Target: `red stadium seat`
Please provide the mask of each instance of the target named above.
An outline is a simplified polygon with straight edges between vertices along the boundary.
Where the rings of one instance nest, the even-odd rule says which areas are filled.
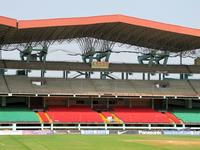
[[[78,122],[87,123],[91,122],[92,123],[103,123],[103,121],[97,112],[93,111],[90,107],[88,107],[73,106],[68,108],[66,107],[51,107],[49,108],[47,113],[51,118],[53,122],[67,122],[74,123]]]
[[[175,123],[177,124],[181,124],[181,121],[175,116],[171,113],[169,112],[164,113]]]
[[[44,123],[49,123],[49,120],[45,114],[45,112],[38,112],[38,113],[40,117]]]
[[[165,114],[163,114],[150,108],[132,108],[116,107],[118,108],[114,108],[114,112],[116,115],[118,117],[123,121],[126,123],[170,123],[170,121]]]

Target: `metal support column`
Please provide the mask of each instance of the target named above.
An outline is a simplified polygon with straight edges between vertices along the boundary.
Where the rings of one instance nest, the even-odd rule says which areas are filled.
[[[124,72],[122,72],[121,75],[121,79],[124,80]]]
[[[28,107],[29,109],[31,105],[30,102],[30,97],[28,97]]]
[[[46,101],[44,96],[43,101],[43,107],[46,108]]]
[[[2,97],[1,104],[2,107],[5,107],[6,105],[6,97]]]
[[[70,101],[68,96],[67,101],[67,106],[69,109],[70,103]]]
[[[0,69],[0,75],[4,75],[4,69]],[[0,51],[0,60],[2,60],[2,50],[1,50]],[[0,50],[1,48],[0,46]]]
[[[129,78],[129,73],[126,73],[126,80],[130,79]]]
[[[132,100],[130,98],[129,103],[129,108],[132,108]]]
[[[163,81],[165,78],[165,74],[163,72]]]
[[[159,73],[159,80],[161,80],[161,73]]]
[[[184,101],[186,101],[186,107],[190,109],[192,109],[192,99],[188,99]]]
[[[66,72],[67,71],[63,70],[63,77],[65,80],[66,76]]]
[[[168,109],[168,99],[166,99],[165,102],[166,108],[166,112]]]
[[[45,70],[41,70],[41,78],[44,78],[45,76]]]
[[[50,130],[53,130],[54,128],[53,122],[52,124],[51,122]]]
[[[65,71],[64,69],[63,74],[63,78],[66,79],[68,78],[69,71]]]
[[[109,99],[107,97],[107,109],[109,109]]]
[[[154,99],[151,100],[152,104],[152,109],[154,109]]]
[[[145,80],[145,73],[143,73],[143,80]]]
[[[148,74],[148,80],[150,80],[150,76],[151,76],[149,72]]]
[[[91,107],[93,110],[93,97],[91,100]]]
[[[17,127],[16,123],[13,123],[12,126],[12,130],[14,131],[18,130],[16,129]]]

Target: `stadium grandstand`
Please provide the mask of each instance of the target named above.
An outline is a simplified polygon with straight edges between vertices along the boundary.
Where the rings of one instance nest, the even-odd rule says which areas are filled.
[[[0,129],[19,130],[37,129],[40,130],[48,129],[52,130],[69,129],[77,130],[88,129],[103,129],[107,130],[118,129],[123,130],[130,129],[189,129],[200,130],[200,77],[200,58],[197,53],[200,48],[200,30],[142,19],[121,15],[109,15],[107,16],[101,16],[74,18],[40,19],[41,20],[18,20],[0,16],[0,109]],[[65,52],[72,57],[80,56],[82,58],[81,62],[63,61],[55,61],[47,60],[49,49],[52,45],[65,43],[76,42],[80,48],[81,54],[76,51]],[[109,57],[114,53],[127,53],[127,55],[132,53],[137,54],[137,58],[138,63],[114,63]],[[16,51],[20,59],[10,60],[3,58],[2,52],[7,53],[10,51]],[[62,77],[49,77],[45,75],[49,71],[62,72]],[[183,64],[181,60],[185,57],[190,57],[194,60],[194,64]],[[180,63],[174,64],[168,64],[168,61],[171,57],[180,58]],[[125,45],[127,50],[118,51],[114,50],[116,45]],[[31,72],[36,70],[39,71],[39,76],[30,76]],[[10,70],[14,71],[14,74],[9,74]],[[132,77],[136,74],[140,79]],[[170,75],[175,75],[176,77],[170,77]]]

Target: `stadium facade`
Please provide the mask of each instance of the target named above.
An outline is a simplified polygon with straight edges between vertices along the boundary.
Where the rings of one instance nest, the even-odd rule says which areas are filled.
[[[121,130],[142,129],[183,129],[200,130],[200,79],[190,79],[192,75],[200,75],[200,69],[198,57],[194,65],[185,65],[181,64],[169,65],[167,63],[171,53],[179,54],[182,56],[183,53],[193,51],[200,48],[200,30],[141,19],[122,15],[111,15],[109,16],[102,16],[75,18],[47,19],[35,20],[17,20],[1,16],[0,19],[0,45],[1,51],[19,50],[21,60],[12,60],[0,59],[0,129],[20,130],[35,129],[43,130],[46,129],[54,130],[69,129],[99,129],[108,130],[117,129]],[[66,41],[68,42],[75,41],[80,45],[82,51],[81,55],[83,62],[75,62],[51,61],[45,60],[48,53],[48,48],[56,42],[61,43]],[[138,64],[114,63],[109,61],[110,55],[115,52],[113,48],[114,43],[119,43],[131,46],[143,47],[137,51],[142,54],[138,57]],[[64,77],[50,78],[45,76],[46,71],[53,71],[62,71]],[[29,75],[32,70],[40,71],[40,77],[30,77]],[[132,79],[130,75],[137,73],[141,76],[141,80]],[[177,79],[169,79],[168,74],[174,74],[180,77]],[[16,70],[16,75],[10,75],[7,74],[7,70]],[[120,79],[113,76],[114,72],[120,74]],[[70,77],[70,72],[77,72],[76,76]],[[148,49],[148,52],[144,53],[143,49]],[[91,77],[95,72],[96,78]],[[153,81],[151,77],[157,75]]]

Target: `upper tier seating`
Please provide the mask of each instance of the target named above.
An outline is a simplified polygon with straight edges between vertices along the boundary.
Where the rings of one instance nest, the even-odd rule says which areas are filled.
[[[96,123],[103,123],[103,121],[97,112],[93,111],[90,107],[82,106],[72,106],[68,108],[66,107],[62,107],[56,106],[58,107],[49,107],[49,108],[47,112],[49,116],[52,120],[54,122],[71,122],[75,123],[80,122],[84,122],[89,123],[87,122]]]
[[[27,108],[21,107],[18,108],[14,107],[1,107],[0,110],[0,122],[39,122],[39,120],[35,112],[34,112]]]
[[[177,117],[183,121],[183,122],[188,123],[200,123],[200,110],[198,109],[185,109],[179,108],[181,109],[173,109],[172,113]]]
[[[130,108],[120,107],[116,107],[115,109],[114,107],[114,112],[116,115],[118,117],[123,121],[126,123],[170,123],[170,121],[165,114],[163,114],[150,108]]]
[[[143,80],[111,80],[89,79],[69,79],[67,80],[59,78],[45,78],[45,84],[40,86],[34,85],[33,86],[32,81],[36,79],[39,80],[43,80],[39,78],[32,78],[24,76],[5,76],[6,81],[4,78],[0,78],[0,93],[5,94],[11,93],[16,94],[48,94],[65,95],[63,94],[72,95],[74,94],[79,95],[90,95],[90,94],[94,95],[109,94],[121,96],[141,96],[139,95],[146,96],[194,96],[199,95],[196,93],[200,93],[200,80],[191,81],[190,80],[191,84],[186,80],[165,80],[168,86],[164,88],[155,86],[158,84],[163,84],[163,81]]]

